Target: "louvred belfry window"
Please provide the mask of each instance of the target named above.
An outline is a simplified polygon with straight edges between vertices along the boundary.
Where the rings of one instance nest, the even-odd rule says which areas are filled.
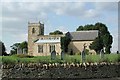
[[[32,33],[35,33],[35,28],[32,28]]]

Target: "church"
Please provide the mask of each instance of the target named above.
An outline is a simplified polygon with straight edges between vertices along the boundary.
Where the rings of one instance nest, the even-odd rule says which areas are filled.
[[[28,54],[32,56],[47,56],[52,54],[50,53],[54,50],[56,51],[57,55],[61,55],[60,54],[62,50],[61,51],[61,47],[60,40],[61,42],[61,37],[64,37],[65,35],[66,34],[60,35],[44,35],[44,24],[40,23],[41,22],[35,23],[28,22]],[[70,44],[68,46],[68,54],[72,49],[73,53],[77,53],[82,52],[83,48],[83,45],[86,44],[86,48],[87,50],[88,48],[89,52],[94,53],[96,52],[94,50],[90,50],[89,48],[89,46],[98,35],[98,30],[91,30],[87,31],[82,31],[68,32],[66,33],[69,37],[71,40]]]

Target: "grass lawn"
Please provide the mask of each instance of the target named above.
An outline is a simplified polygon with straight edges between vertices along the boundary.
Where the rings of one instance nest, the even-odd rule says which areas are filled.
[[[21,57],[16,55],[11,55],[13,56],[0,56],[0,62],[8,64],[23,63],[56,63],[54,62],[61,63],[67,63],[65,62],[72,63],[78,63],[82,62],[81,59],[81,55],[66,55],[64,56],[64,60],[61,60],[61,56],[56,56],[56,59],[55,60],[51,60],[51,56],[41,56],[29,57],[31,58],[24,56],[23,55],[21,59]],[[120,61],[120,54],[106,54],[105,53],[104,58],[102,58],[101,60],[100,55],[86,55],[86,62],[103,62],[101,61],[110,62],[116,62]]]

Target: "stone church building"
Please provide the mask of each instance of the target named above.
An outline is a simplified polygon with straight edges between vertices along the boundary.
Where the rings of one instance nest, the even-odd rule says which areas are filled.
[[[62,35],[44,35],[44,24],[40,23],[41,22],[36,23],[32,23],[28,22],[28,54],[34,56],[44,56],[51,55],[51,53],[54,49],[59,56],[61,52],[60,38],[65,36],[65,34]],[[90,51],[88,52],[95,53],[94,51],[89,49],[89,46],[98,35],[98,30],[90,30],[88,31],[81,31],[69,32],[68,31],[66,35],[70,37],[71,39],[71,41],[69,45],[68,46],[68,51],[69,53],[72,49],[73,53],[78,53],[82,51],[83,49],[83,45],[86,44],[86,49],[87,49]]]

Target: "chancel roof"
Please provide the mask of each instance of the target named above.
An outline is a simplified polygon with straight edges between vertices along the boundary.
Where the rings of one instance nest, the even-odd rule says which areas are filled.
[[[71,39],[72,40],[94,40],[98,35],[98,30],[90,30],[86,31],[80,31],[72,32],[68,32],[67,34]]]

